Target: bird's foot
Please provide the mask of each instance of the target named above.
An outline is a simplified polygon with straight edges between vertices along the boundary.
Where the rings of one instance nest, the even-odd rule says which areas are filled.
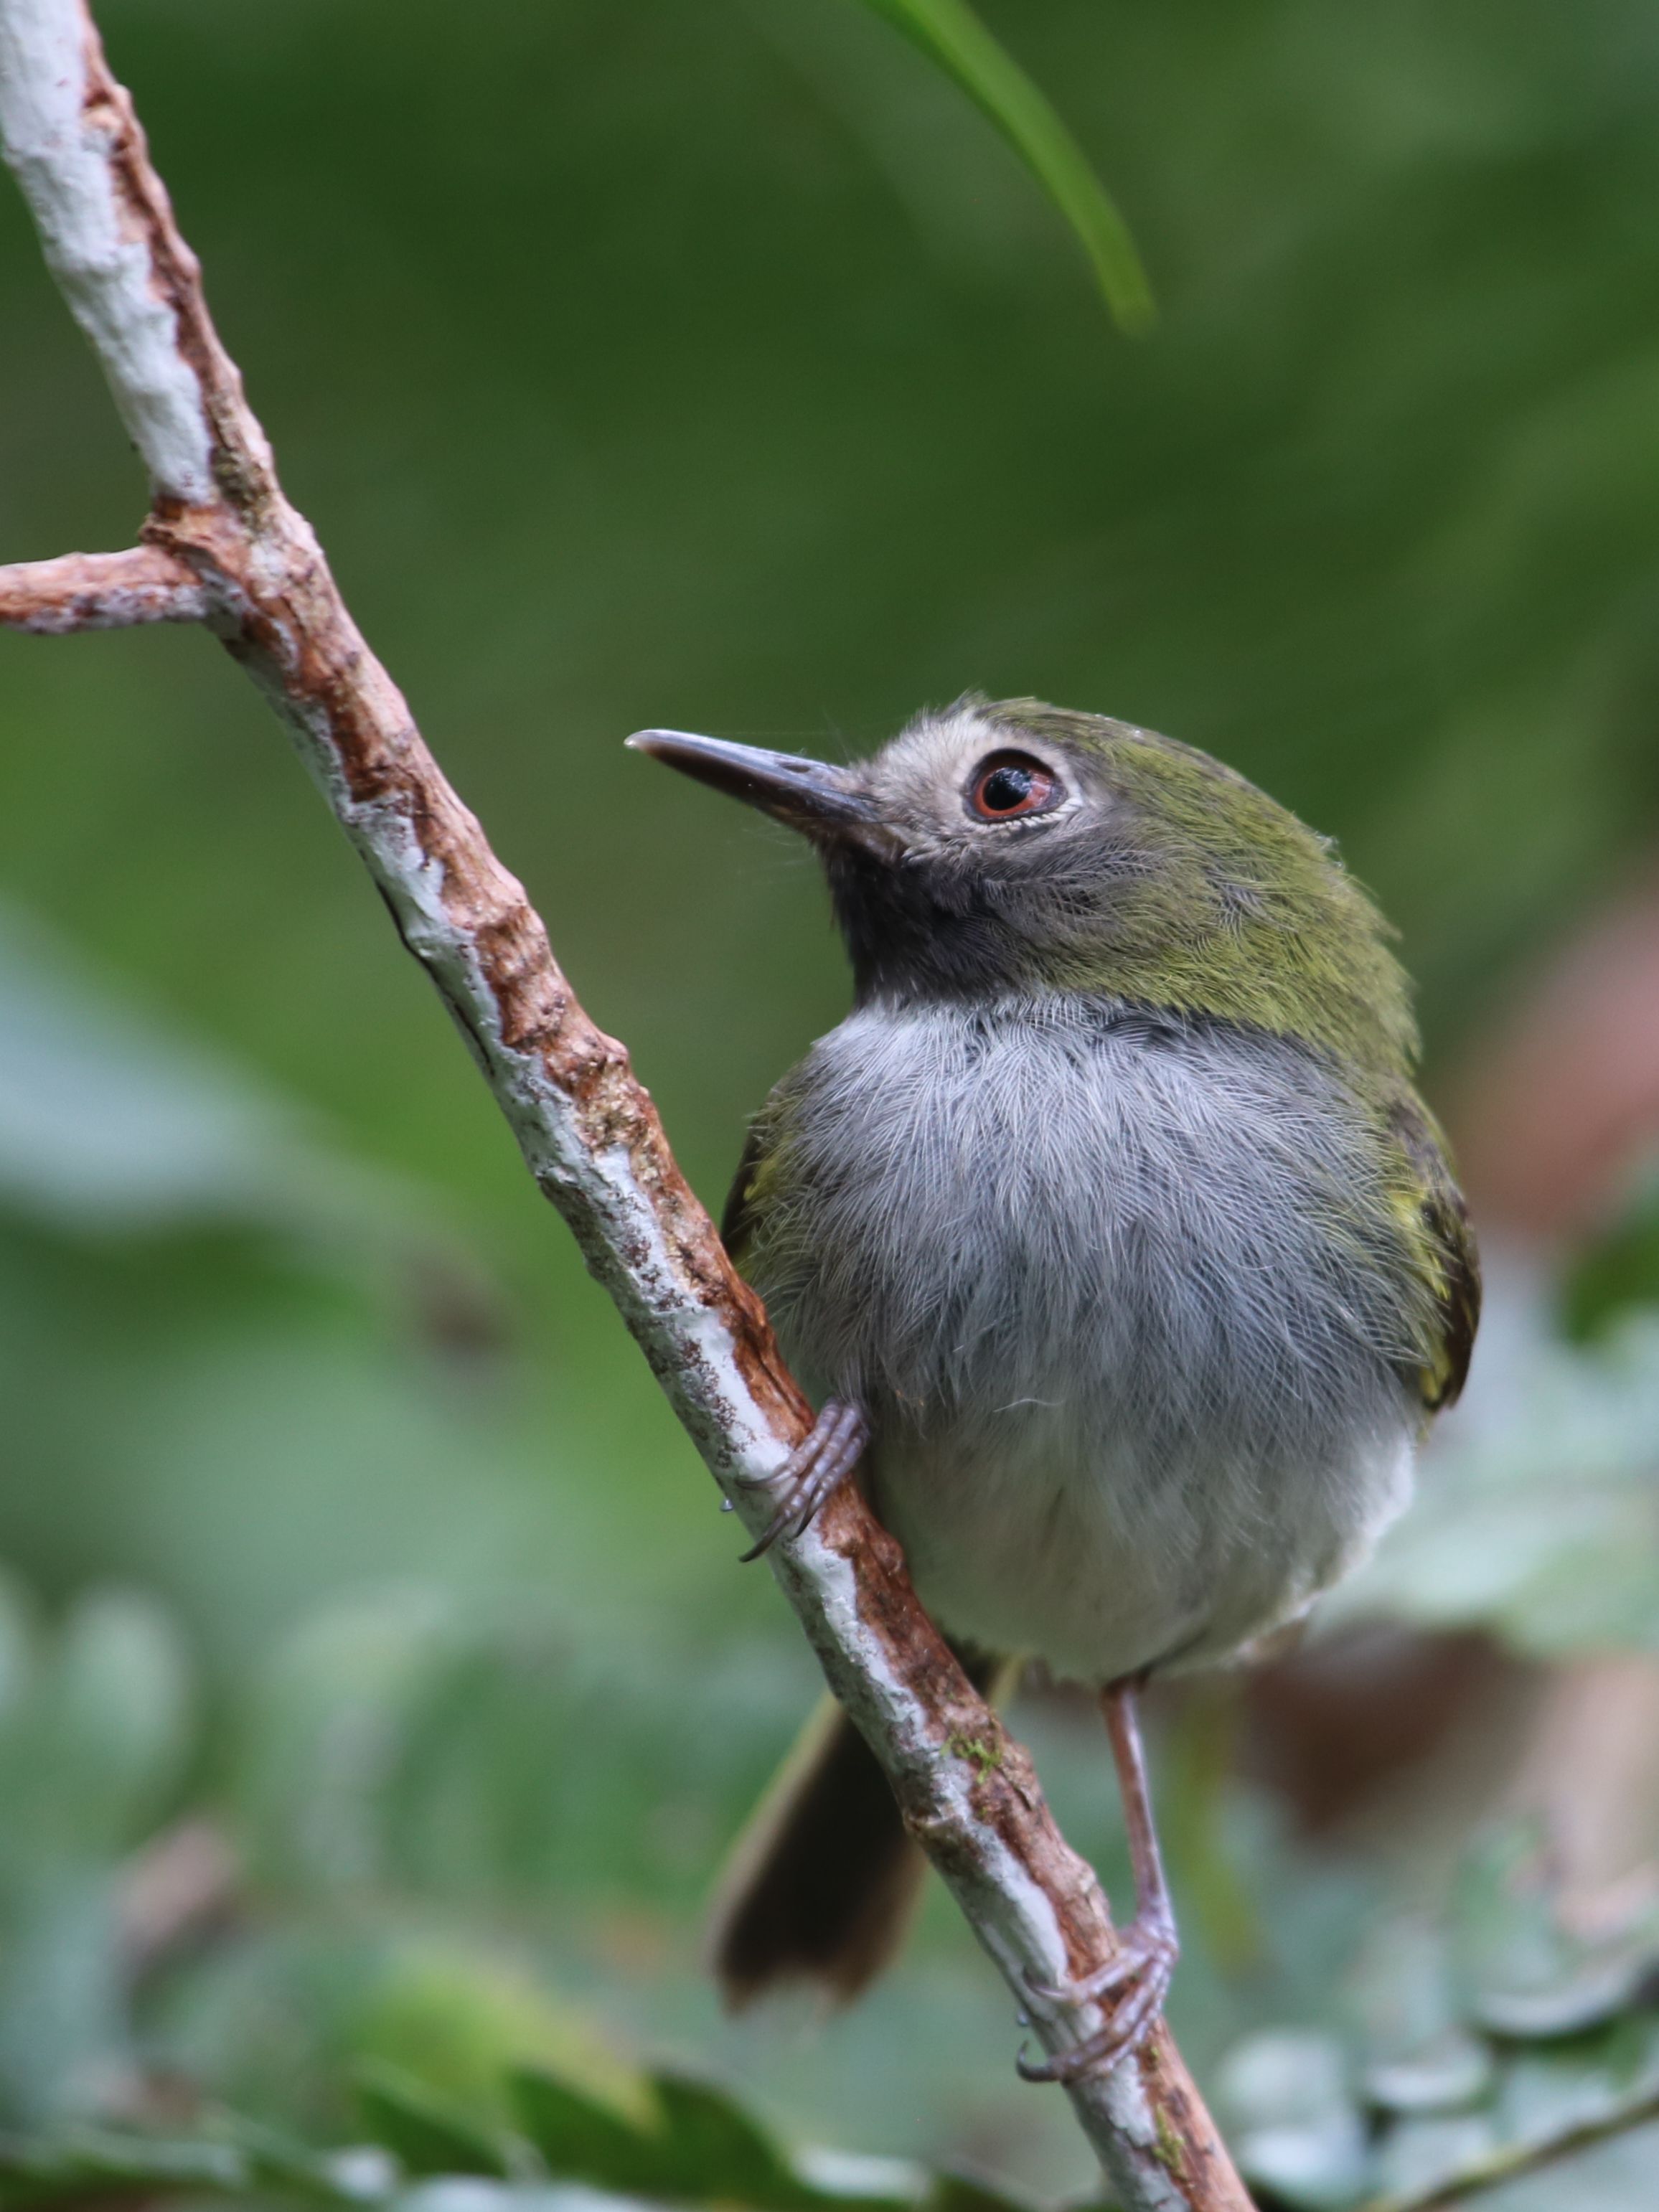
[[[1033,1995],[1051,2002],[1094,2003],[1111,1996],[1117,1998],[1103,2027],[1082,2044],[1039,2062],[1028,2062],[1022,2052],[1016,2063],[1026,2081],[1069,2082],[1108,2071],[1140,2048],[1158,2022],[1178,1958],[1179,1946],[1174,1922],[1166,1913],[1140,1915],[1121,1932],[1118,1951],[1108,1963],[1091,1973],[1056,1986],[1027,1980]]]
[[[744,1486],[777,1492],[779,1501],[772,1519],[757,1543],[742,1557],[745,1564],[762,1556],[785,1534],[799,1538],[827,1499],[853,1472],[868,1441],[868,1425],[860,1407],[848,1401],[831,1399],[824,1404],[810,1434],[773,1476],[746,1480]]]

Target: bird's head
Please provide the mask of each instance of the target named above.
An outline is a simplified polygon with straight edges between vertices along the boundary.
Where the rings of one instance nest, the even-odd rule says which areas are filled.
[[[1321,837],[1247,781],[1200,751],[1121,722],[1024,700],[992,702],[970,696],[945,711],[922,714],[870,759],[842,766],[672,731],[643,731],[629,744],[762,810],[810,838],[823,860],[862,1003],[975,1002],[1082,993],[1248,1024],[1307,1042],[1381,1073],[1407,1066],[1415,1047],[1404,981],[1376,909]]]

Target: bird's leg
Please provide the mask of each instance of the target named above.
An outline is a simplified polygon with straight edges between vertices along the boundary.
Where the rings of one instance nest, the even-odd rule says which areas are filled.
[[[785,1533],[799,1536],[830,1496],[853,1472],[868,1441],[868,1425],[862,1410],[850,1401],[832,1398],[825,1402],[810,1434],[773,1476],[745,1480],[744,1486],[778,1492],[780,1504],[760,1540],[743,1557],[745,1563],[763,1555]]]
[[[1159,1850],[1138,1720],[1137,1702],[1142,1677],[1112,1683],[1100,1696],[1125,1814],[1136,1893],[1135,1918],[1120,1933],[1118,1950],[1106,1966],[1060,1987],[1031,1985],[1035,1995],[1074,2003],[1093,2002],[1120,1990],[1127,1992],[1103,2027],[1082,2045],[1036,2064],[1020,2061],[1019,2070],[1028,2080],[1070,2081],[1106,2069],[1139,2047],[1159,2018],[1178,1955],[1178,1936]]]

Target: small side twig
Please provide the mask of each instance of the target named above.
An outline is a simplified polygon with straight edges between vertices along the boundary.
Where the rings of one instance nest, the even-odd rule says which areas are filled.
[[[396,687],[353,623],[309,527],[283,496],[269,448],[208,315],[195,260],[179,236],[126,93],[112,78],[83,0],[0,0],[0,139],[30,203],[48,261],[95,350],[153,483],[142,550],[0,572],[0,617],[40,631],[154,619],[206,619],[267,695],[472,1048],[538,1182],[569,1223],[590,1267],[612,1296],[700,1451],[756,1535],[769,1509],[750,1479],[772,1475],[810,1428],[810,1407],[782,1364],[760,1304],[738,1276],[672,1158],[659,1121],[623,1048],[591,1023],[553,957],[541,921],[436,765]],[[1030,1997],[1026,1984],[1061,1983],[1107,1957],[1115,1941],[1098,1881],[1054,1828],[1026,1754],[979,1698],[912,1594],[897,1546],[848,1489],[806,1534],[769,1555],[835,1690],[882,1760],[906,1818],[1051,2052],[1072,2048],[1100,2024],[1096,2010]],[[1160,2029],[1133,2062],[1066,2089],[1124,2212],[1249,2212],[1249,2201],[1168,2033]]]
[[[213,610],[210,592],[196,574],[158,547],[143,546],[118,553],[65,555],[54,559],[0,568],[0,624],[44,636],[153,623],[206,622]]]

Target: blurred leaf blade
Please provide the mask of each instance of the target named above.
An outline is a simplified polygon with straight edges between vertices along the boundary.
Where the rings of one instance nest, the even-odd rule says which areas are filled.
[[[651,2193],[662,2188],[665,2161],[663,2148],[654,2137],[633,2126],[619,2114],[543,2069],[525,2068],[514,2070],[509,2083],[520,2124],[553,2176],[623,2193]]]
[[[359,2109],[374,2141],[392,2153],[411,2175],[421,2178],[459,2174],[500,2179],[508,2178],[511,2168],[504,2147],[420,2083],[392,2066],[369,2062],[360,2066],[355,2087]]]
[[[1074,137],[1043,93],[963,0],[865,0],[867,4],[944,70],[981,110],[1034,175],[1079,241],[1115,321],[1127,334],[1144,335],[1156,321],[1156,307],[1145,269],[1127,224]]]
[[[684,2074],[663,2071],[650,2078],[659,2124],[645,2129],[546,2069],[515,2069],[510,2085],[520,2124],[556,2181],[574,2181],[622,2194],[651,2196],[678,2202],[744,2205],[757,2212],[813,2212],[813,2208],[856,2205],[869,2212],[910,2212],[926,2182],[919,2174],[909,2189],[892,2190],[888,2161],[871,2161],[882,2178],[863,2171],[842,2187],[824,2187],[808,2176],[750,2112],[720,2088]]]
[[[653,2083],[662,2112],[677,2186],[685,2194],[713,2200],[732,2197],[768,2212],[797,2212],[823,2201],[820,2193],[802,2182],[771,2138],[732,2100],[703,2082],[680,2075],[658,2074]]]
[[[210,2194],[233,2197],[250,2190],[252,2178],[246,2160],[234,2144],[198,2140],[169,2141],[88,2132],[52,2140],[0,2136],[0,2205],[7,2212],[79,2198]]]

